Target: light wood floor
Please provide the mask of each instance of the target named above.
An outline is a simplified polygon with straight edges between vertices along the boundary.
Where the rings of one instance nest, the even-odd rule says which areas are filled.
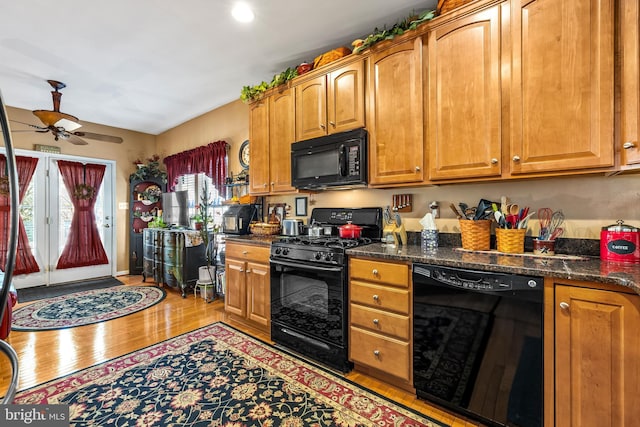
[[[223,321],[256,337],[266,340],[267,336],[254,329],[228,319],[224,312],[223,302],[219,300],[208,303],[192,294],[183,299],[177,291],[167,288],[167,297],[157,305],[134,314],[98,324],[53,331],[29,332],[11,332],[7,340],[17,352],[20,362],[19,391],[44,382],[91,366],[218,321]],[[351,380],[427,415],[456,427],[476,427],[480,424],[456,417],[417,398],[413,395],[382,383],[364,374],[352,372],[345,376]],[[0,353],[0,396],[6,392],[10,373],[8,361]],[[141,276],[121,276],[117,277],[127,285],[150,285],[142,282]]]

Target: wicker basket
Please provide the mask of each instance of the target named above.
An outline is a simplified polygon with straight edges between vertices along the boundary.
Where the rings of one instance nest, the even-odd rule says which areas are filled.
[[[491,220],[467,220],[459,219],[461,232],[462,248],[469,250],[490,250],[490,240]]]
[[[526,229],[508,229],[496,228],[496,244],[498,252],[509,253],[524,253],[524,245]]]
[[[280,224],[262,223],[252,223],[249,227],[251,234],[260,235],[275,235],[280,234],[281,228]]]
[[[436,11],[436,13],[438,16],[472,1],[473,0],[438,0]]]

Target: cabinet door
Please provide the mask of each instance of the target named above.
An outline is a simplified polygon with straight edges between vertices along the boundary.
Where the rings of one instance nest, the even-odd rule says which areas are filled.
[[[329,128],[328,129],[329,133],[341,132],[359,128],[365,126],[364,101],[364,59],[356,62],[348,64],[341,68],[332,72],[328,76],[328,89],[327,112]]]
[[[326,95],[327,97],[326,84],[326,75],[322,75],[313,79],[305,81],[295,87],[296,117],[295,123],[296,135],[296,141],[300,141],[325,135],[327,134]]]
[[[423,118],[421,37],[395,45],[371,55],[367,77],[368,85],[369,105],[366,119],[369,130],[369,182],[373,185],[384,185],[422,182],[424,178],[424,151]]]
[[[226,280],[225,311],[242,317],[246,317],[246,262],[233,260],[227,258],[225,268]]]
[[[250,182],[249,189],[250,193],[256,195],[269,193],[269,177],[269,137],[270,133],[269,120],[269,97],[256,102],[250,106],[250,160],[251,164],[250,171]]]
[[[512,29],[511,108],[510,165],[512,174],[604,167],[613,165],[613,100],[614,82],[613,78],[614,8],[613,0],[513,0],[511,17]]]
[[[429,33],[427,46],[429,54],[428,69],[429,94],[428,99],[428,132],[430,180],[442,179],[501,176],[501,88],[500,77],[501,67],[500,20],[499,5],[487,10],[456,20]]]
[[[270,325],[270,269],[269,265],[247,262],[247,297],[246,308],[247,318],[266,327]]]
[[[621,109],[621,136],[617,142],[622,146],[621,154],[622,158],[620,163],[624,166],[640,166],[640,73],[640,7],[637,0],[621,0],[620,4],[621,72],[621,89],[620,93]]]
[[[556,285],[555,296],[555,324],[556,426],[597,427],[617,427],[637,425],[637,421],[640,417],[640,408],[637,404],[637,399],[640,394],[640,336],[637,329],[640,324],[640,299],[638,295],[560,285]]]
[[[295,138],[295,107],[294,90],[288,89],[280,93],[274,94],[270,99],[269,117],[270,133],[269,141],[270,145],[270,155],[269,166],[271,179],[270,186],[270,193],[290,192],[294,190],[291,186],[291,145]]]

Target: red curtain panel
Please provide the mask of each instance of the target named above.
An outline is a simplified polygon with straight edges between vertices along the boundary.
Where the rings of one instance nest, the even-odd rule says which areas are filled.
[[[65,186],[70,196],[74,209],[70,230],[65,246],[56,266],[57,269],[62,269],[103,264],[108,263],[108,259],[101,241],[95,219],[94,208],[97,195],[107,166],[96,164],[85,164],[77,162],[58,160],[58,166]]]
[[[0,154],[0,268],[3,272],[5,269],[10,221],[9,223],[10,200],[8,193],[8,180],[6,172],[6,157]],[[21,216],[19,222],[18,238],[16,262],[14,273],[16,275],[38,272],[40,269],[32,253],[23,221]],[[21,156],[16,156],[16,165],[18,174],[19,194],[19,201],[21,203],[26,193],[36,168],[38,162],[37,158]]]
[[[220,140],[209,144],[169,156],[163,159],[167,169],[168,183],[169,190],[173,190],[178,177],[185,174],[203,173],[212,179],[214,186],[220,194],[224,194],[224,185],[227,174],[227,150],[228,144],[224,141]]]

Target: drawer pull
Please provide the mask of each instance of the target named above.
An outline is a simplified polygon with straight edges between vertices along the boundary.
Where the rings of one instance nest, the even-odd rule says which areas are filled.
[[[379,358],[380,354],[380,351],[378,350],[374,350],[373,353],[376,358]]]
[[[635,143],[629,141],[624,143],[623,146],[624,149],[630,149],[635,147]]]
[[[243,273],[241,272],[244,272],[244,270],[245,269],[241,268],[240,267],[239,272]]]
[[[246,271],[247,274],[251,273],[251,271],[252,270],[248,269]]]
[[[244,255],[247,255],[248,253],[248,251],[244,250],[246,251],[242,251],[243,256]]]
[[[569,308],[570,307],[568,303],[564,302],[562,302],[559,304],[560,308],[564,311],[567,311]]]
[[[379,297],[376,293],[374,296],[373,294],[373,300],[377,302],[378,300],[379,302]]]
[[[373,269],[372,272],[373,275],[376,276],[378,275],[378,271],[377,269]]]
[[[376,325],[380,324],[379,323],[379,319],[373,319],[373,323]]]

